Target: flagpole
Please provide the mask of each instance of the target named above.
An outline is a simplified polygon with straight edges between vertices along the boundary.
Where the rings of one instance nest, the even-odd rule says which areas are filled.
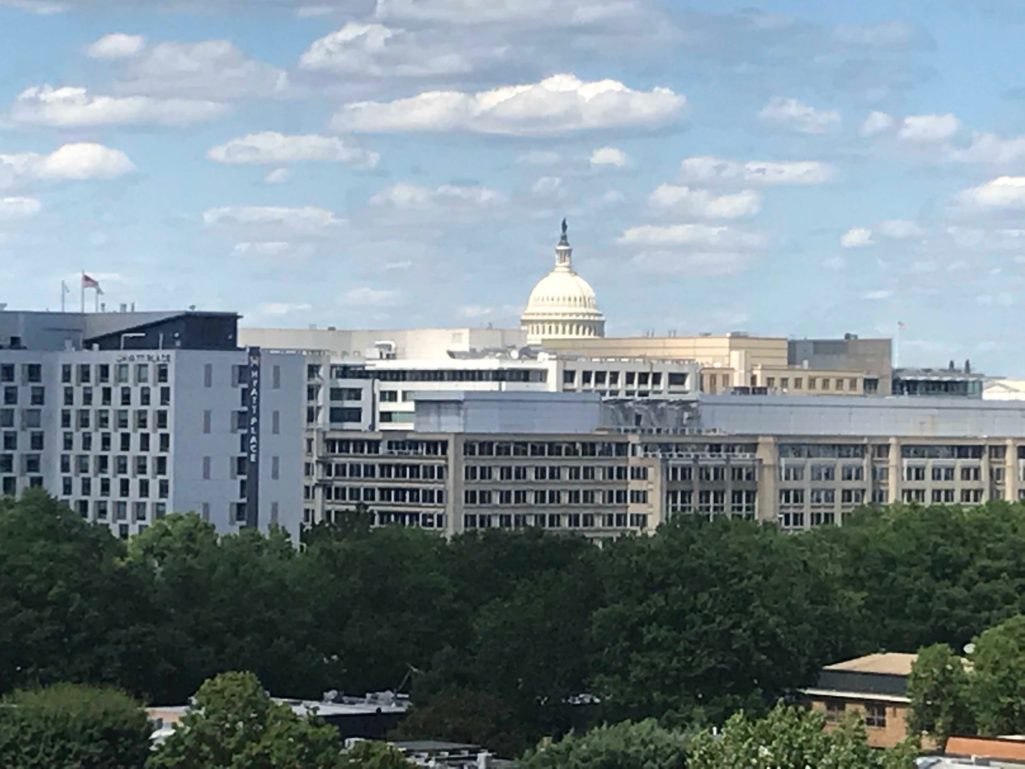
[[[61,299],[60,303],[61,309],[61,313],[64,313],[66,308],[66,298],[67,288],[66,283],[63,279],[61,282]]]
[[[99,313],[99,298],[100,292],[98,287],[94,289],[94,312]]]
[[[86,313],[85,312],[85,274],[83,269],[81,274],[80,301],[80,309],[82,314]]]

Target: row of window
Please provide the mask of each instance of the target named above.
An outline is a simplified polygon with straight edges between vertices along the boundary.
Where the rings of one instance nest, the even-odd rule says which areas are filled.
[[[522,528],[534,526],[544,528],[591,529],[595,528],[644,530],[648,527],[647,515],[619,513],[614,514],[576,513],[561,514],[552,513],[548,514],[467,514],[463,516],[464,528],[469,529],[492,528]]]
[[[42,368],[41,364],[35,363],[29,363],[25,364],[21,364],[21,382],[26,384],[42,382]],[[10,363],[0,364],[0,383],[13,383],[17,381],[16,376],[16,364]]]
[[[779,505],[804,505],[806,498],[811,505],[832,505],[836,503],[837,496],[837,490],[830,488],[792,489],[779,489]],[[839,498],[842,505],[859,505],[864,504],[866,497],[866,489],[853,488],[840,490]]]
[[[372,503],[376,502],[402,504],[430,504],[443,505],[446,501],[446,493],[444,489],[424,488],[382,487],[358,486],[336,486],[325,489],[325,500]]]
[[[588,489],[574,489],[570,490],[550,489],[528,491],[521,489],[480,490],[467,488],[464,492],[464,502],[467,506],[488,505],[562,505],[592,505],[597,504],[614,505],[635,504],[648,504],[648,491],[642,490],[606,489],[602,490]]]
[[[627,457],[629,452],[629,445],[625,442],[593,441],[561,441],[539,442],[511,441],[465,441],[464,446],[464,456],[520,456],[543,457]]]
[[[391,440],[369,439],[337,439],[327,438],[325,442],[325,453],[331,455],[375,455],[444,456],[448,455],[448,441],[442,440]]]
[[[672,489],[666,493],[667,507],[670,513],[686,512],[715,513],[726,513],[727,501],[727,491],[720,489],[706,489],[697,491]],[[753,513],[756,505],[756,492],[752,490],[732,490],[729,496],[731,513]]]
[[[133,498],[148,499],[152,494],[155,498],[164,499],[169,498],[169,480],[165,478],[158,479],[156,483],[152,485],[149,478],[138,478],[134,480],[127,478],[116,479],[113,483],[111,478],[104,477],[96,478],[89,476],[78,477],[78,492],[75,491],[74,477],[63,476],[61,480],[61,494],[65,497],[77,496],[82,497],[90,497],[94,496],[106,499],[115,496],[121,499]]]
[[[432,480],[441,481],[445,480],[447,473],[446,465],[433,464],[379,463],[330,463],[325,465],[325,477],[360,479],[371,479],[375,478],[405,480]]]
[[[78,455],[62,454],[60,458],[60,472],[66,474],[98,476],[104,475],[144,477],[151,475],[155,477],[167,476],[167,456],[150,457],[143,454],[137,454],[133,456],[117,455],[112,458],[108,454],[94,455]]]
[[[807,381],[807,390],[814,390],[820,389],[826,391],[831,390],[857,392],[859,387],[857,378],[835,378],[808,376]],[[780,377],[778,381],[778,387],[783,390],[793,389],[798,390],[803,389],[804,377]],[[765,379],[767,389],[773,389],[777,388],[777,378],[770,376]],[[751,386],[756,386],[754,380]],[[752,380],[756,379],[752,375]]]
[[[171,438],[170,433],[164,432],[156,434],[156,440],[152,440],[152,434],[147,432],[132,433],[128,432],[116,433],[117,451],[128,453],[147,453],[153,451],[163,454],[170,452]],[[115,434],[108,432],[95,433],[89,432],[69,432],[62,433],[62,449],[66,452],[80,451],[89,452],[96,450],[105,453],[113,452]]]
[[[130,406],[134,405],[147,406],[153,405],[153,399],[152,388],[148,387],[133,388],[127,386],[118,387],[118,400],[120,406]],[[94,389],[90,386],[77,387],[65,386],[63,390],[63,406],[93,406],[96,400]],[[113,406],[114,388],[109,386],[99,388],[99,406]],[[157,388],[159,405],[168,407],[171,403],[171,389],[168,385]]]
[[[728,479],[737,482],[752,482],[756,480],[756,468],[751,465],[700,465],[686,466],[670,465],[668,474],[670,482],[690,482],[696,480],[704,482],[723,482]]]
[[[465,465],[464,470],[464,480],[485,482],[494,480],[507,481],[511,480],[522,481],[627,481],[647,481],[649,476],[649,468],[645,466],[628,467],[624,465],[600,466],[578,466],[474,465]]]
[[[953,482],[955,478],[955,468],[950,466],[933,466],[931,470],[931,480],[937,482]],[[904,480],[911,482],[921,482],[926,480],[926,472],[927,468],[923,465],[907,465],[904,469]],[[959,477],[962,482],[979,482],[981,478],[981,466],[968,466],[959,468]],[[991,467],[990,472],[991,479],[997,482],[1004,482],[1004,467]]]
[[[159,384],[169,383],[169,367],[167,363],[154,364],[153,378],[151,380],[151,364],[139,363],[134,365],[134,372],[131,364],[125,363],[113,364],[63,364],[61,371],[61,383],[68,384],[110,383],[112,381],[117,384],[147,384],[153,381]]]
[[[130,430],[167,429],[169,421],[167,409],[150,410],[143,408],[131,410],[125,408],[113,409],[84,409],[61,409],[60,424],[62,429],[97,430],[115,429],[120,430]]]

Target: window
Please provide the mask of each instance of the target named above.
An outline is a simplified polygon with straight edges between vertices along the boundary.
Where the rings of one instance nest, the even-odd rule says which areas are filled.
[[[208,435],[211,431],[211,424],[212,418],[211,410],[204,410],[203,415],[203,433]]]
[[[867,727],[880,728],[885,728],[887,723],[886,716],[886,710],[885,705],[878,703],[867,703],[865,707],[865,723]]]
[[[825,703],[825,714],[827,722],[835,723],[842,720],[845,710],[845,702],[834,700],[827,700]]]
[[[209,363],[204,364],[204,372],[203,376],[204,380],[204,388],[211,388],[213,383],[213,365]]]

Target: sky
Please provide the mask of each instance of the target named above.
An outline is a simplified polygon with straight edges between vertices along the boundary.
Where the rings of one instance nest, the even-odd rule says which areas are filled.
[[[681,0],[293,0],[0,0],[0,301],[21,309],[59,308],[62,280],[71,285],[68,308],[78,308],[81,271],[99,279],[108,308],[131,302],[139,309],[201,308],[239,311],[248,325],[375,327],[515,325],[533,283],[551,268],[561,218],[568,218],[575,268],[594,286],[610,335],[743,331],[795,337],[897,336],[900,365],[946,365],[951,358],[992,374],[1025,376],[1025,293],[1025,5],[1015,0],[688,2]]]

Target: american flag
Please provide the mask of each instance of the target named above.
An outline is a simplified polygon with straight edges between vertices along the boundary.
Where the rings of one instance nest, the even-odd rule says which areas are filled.
[[[88,275],[83,272],[81,278],[81,284],[82,288],[88,288],[99,289],[100,287],[99,281]]]
[[[897,325],[898,329],[906,329],[906,324],[902,321],[898,321]]]

